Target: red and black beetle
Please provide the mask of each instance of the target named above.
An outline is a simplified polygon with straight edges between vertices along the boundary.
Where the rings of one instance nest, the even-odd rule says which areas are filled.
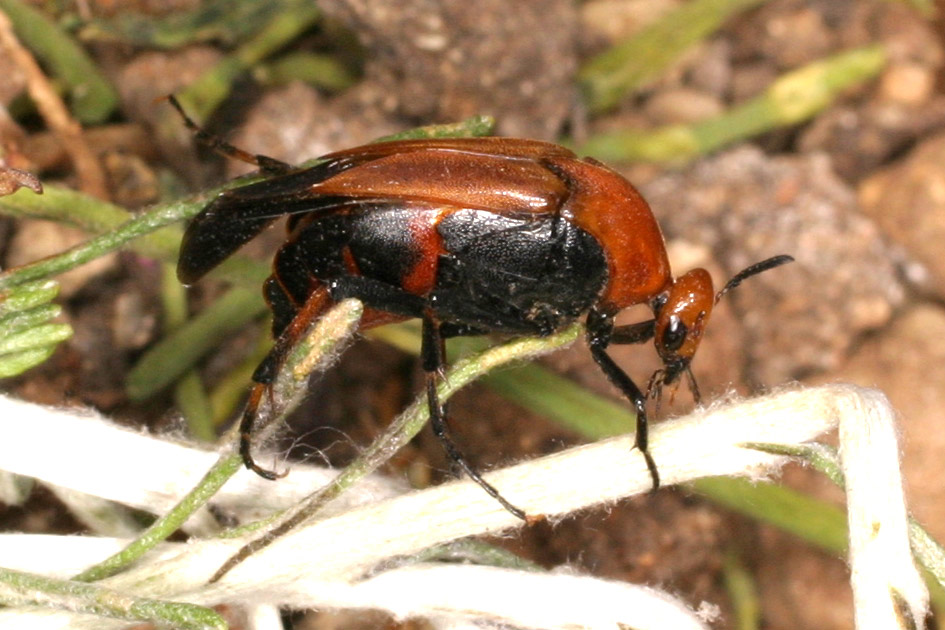
[[[641,343],[653,338],[664,367],[650,380],[655,391],[685,375],[698,399],[690,365],[715,301],[745,278],[793,260],[790,256],[776,256],[742,270],[716,295],[709,273],[699,268],[673,279],[661,231],[647,203],[625,178],[593,159],[579,159],[567,148],[534,140],[491,138],[405,140],[373,144],[328,154],[316,165],[302,170],[262,156],[250,156],[217,140],[217,148],[263,167],[271,176],[259,182],[220,193],[188,226],[182,244],[177,276],[185,284],[193,283],[281,216],[288,215],[288,237],[277,253],[264,292],[273,314],[274,348],[252,376],[256,383],[242,421],[241,452],[246,466],[268,479],[277,475],[256,465],[250,453],[251,433],[258,407],[287,352],[309,326],[335,302],[354,296],[366,305],[362,329],[414,317],[422,319],[422,360],[432,425],[453,461],[516,516],[524,517],[469,465],[449,436],[445,409],[436,394],[436,381],[444,365],[444,338],[492,333],[547,336],[586,315],[586,338],[593,358],[614,385],[634,404],[637,412],[635,445],[645,458],[655,489],[659,484],[658,470],[648,449],[646,395],[606,352],[609,344]],[[649,303],[655,318],[615,328],[614,317],[626,307]]]

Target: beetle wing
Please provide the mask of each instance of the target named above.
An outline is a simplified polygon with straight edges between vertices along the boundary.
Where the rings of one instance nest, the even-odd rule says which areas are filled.
[[[537,160],[558,157],[575,157],[574,153],[566,148],[549,142],[527,139],[500,137],[478,137],[476,138],[448,138],[403,140],[373,143],[331,153],[324,156],[326,160],[342,159],[363,162],[397,154],[421,151],[456,151],[486,155]]]
[[[350,161],[335,160],[222,192],[199,213],[187,227],[182,241],[177,271],[181,283],[190,284],[198,280],[243,245],[254,238],[281,216],[314,211],[333,204],[332,200],[311,195],[309,190],[313,181],[328,177],[350,166]]]
[[[573,159],[573,153],[558,145],[532,140],[489,137],[485,138],[410,140],[377,143],[328,154],[320,164],[223,192],[192,220],[184,235],[178,267],[178,278],[185,284],[193,283],[282,216],[318,211],[329,212],[339,210],[339,198],[403,202],[413,201],[490,210],[501,213],[532,214],[556,210],[568,194],[564,181],[540,162],[549,158]]]
[[[531,215],[556,211],[569,195],[565,182],[539,160],[443,148],[438,145],[413,151],[394,153],[355,165],[311,187],[311,194],[408,200],[488,210],[500,213]]]

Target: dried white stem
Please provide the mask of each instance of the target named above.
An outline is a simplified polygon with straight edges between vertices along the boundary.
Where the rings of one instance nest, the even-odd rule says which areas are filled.
[[[141,432],[119,427],[96,412],[46,407],[0,396],[0,469],[40,480],[55,486],[111,500],[135,508],[161,513],[169,509],[198,482],[219,457],[218,453],[200,448],[191,443],[172,442]],[[291,475],[275,484],[252,474],[237,474],[212,500],[216,507],[245,519],[259,517],[274,510],[288,507],[333,478],[335,471],[293,463]],[[376,476],[362,482],[360,495],[354,495],[340,502],[376,500],[402,491],[405,486]]]
[[[865,390],[859,399],[848,402],[856,407],[840,418],[840,453],[846,484],[850,545],[851,582],[853,587],[857,630],[881,630],[923,627],[928,610],[928,593],[914,563],[909,543],[909,523],[903,492],[894,412],[883,394],[875,390]]]
[[[383,578],[362,581],[365,574],[385,560],[470,535],[500,532],[520,523],[473,483],[462,481],[354,507],[295,530],[234,569],[218,584],[207,585],[207,577],[246,540],[197,540],[187,545],[166,545],[129,571],[102,581],[102,586],[143,596],[209,604],[225,601],[260,604],[331,607],[348,606],[357,588]],[[786,459],[738,446],[745,442],[795,443],[808,441],[835,426],[842,415],[863,413],[863,407],[877,402],[871,391],[852,386],[830,386],[787,392],[707,410],[658,425],[652,433],[651,447],[666,485],[710,475],[766,475]],[[116,429],[96,433],[93,442],[82,429],[66,437],[46,431],[22,443],[24,420],[0,411],[0,424],[6,438],[0,445],[0,466],[111,498],[129,495],[131,490],[114,491],[118,485],[153,486],[147,500],[170,501],[165,482],[182,466],[191,482],[203,472],[197,460],[208,466],[215,456],[178,450],[169,456],[166,442]],[[559,515],[649,490],[649,475],[640,455],[632,450],[632,435],[591,444],[494,472],[486,477],[510,500],[532,514]],[[1,610],[0,628],[108,627],[102,619],[82,621],[59,613],[36,612],[25,618],[21,611]],[[24,550],[32,536],[0,536],[0,558],[13,568],[36,569],[15,563],[10,544]],[[420,603],[415,605],[445,615],[494,615],[485,609],[454,608],[448,603]],[[76,444],[95,444],[97,456],[75,456]],[[66,564],[69,544],[82,545],[87,539],[70,538],[56,552]],[[534,628],[535,619],[518,617],[506,623]],[[36,444],[48,452],[41,458],[22,454]],[[359,606],[390,607],[390,602],[360,600]],[[145,452],[154,445],[163,455],[155,460]],[[263,486],[272,492],[287,484],[282,481]],[[608,590],[612,583],[585,578]],[[146,477],[130,479],[132,471],[140,471]],[[159,470],[142,470],[153,460]],[[134,504],[145,500],[139,492]],[[128,459],[124,465],[111,457]],[[640,626],[636,617],[627,624]],[[543,600],[530,606],[546,606]]]
[[[325,584],[319,591],[326,600],[347,601],[349,608],[362,607],[366,604],[389,611],[399,618],[446,616],[454,620],[457,616],[505,627],[510,624],[516,627],[567,630],[578,628],[617,628],[623,626],[643,630],[707,630],[707,625],[691,609],[665,593],[652,588],[590,577],[555,573],[528,573],[493,567],[466,565],[416,565],[397,569],[351,585]]]

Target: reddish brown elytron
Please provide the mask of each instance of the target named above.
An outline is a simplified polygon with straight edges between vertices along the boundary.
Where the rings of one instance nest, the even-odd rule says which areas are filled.
[[[275,347],[254,374],[255,387],[243,416],[241,450],[247,467],[270,479],[277,475],[255,464],[249,448],[258,407],[286,355],[314,319],[339,300],[355,296],[367,306],[362,328],[417,316],[423,325],[421,353],[432,425],[454,462],[516,516],[525,516],[473,470],[449,436],[446,410],[436,396],[437,377],[444,365],[443,340],[451,336],[497,333],[511,335],[549,335],[586,315],[587,341],[596,363],[635,406],[637,413],[636,447],[645,458],[655,488],[659,486],[658,468],[648,450],[646,396],[605,351],[610,343],[640,343],[653,338],[664,367],[650,380],[654,392],[685,374],[698,397],[690,366],[715,301],[745,278],[793,260],[788,256],[773,257],[740,272],[716,295],[708,273],[698,268],[673,281],[660,229],[646,202],[627,180],[597,161],[579,159],[564,147],[537,141],[501,138],[396,141],[369,145],[329,154],[316,166],[300,170],[262,156],[252,157],[217,141],[216,148],[259,165],[272,175],[265,180],[219,194],[189,225],[182,244],[178,275],[183,283],[193,283],[280,216],[289,215],[287,239],[278,251],[263,291],[274,315]],[[654,319],[615,328],[614,317],[621,309],[645,302],[653,309]]]

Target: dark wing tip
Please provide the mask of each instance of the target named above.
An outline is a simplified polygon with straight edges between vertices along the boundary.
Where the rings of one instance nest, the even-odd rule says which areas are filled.
[[[193,284],[261,232],[278,218],[279,212],[274,213],[265,203],[257,202],[247,203],[240,198],[222,193],[192,220],[185,231],[181,244],[177,268],[178,279],[184,284]]]

